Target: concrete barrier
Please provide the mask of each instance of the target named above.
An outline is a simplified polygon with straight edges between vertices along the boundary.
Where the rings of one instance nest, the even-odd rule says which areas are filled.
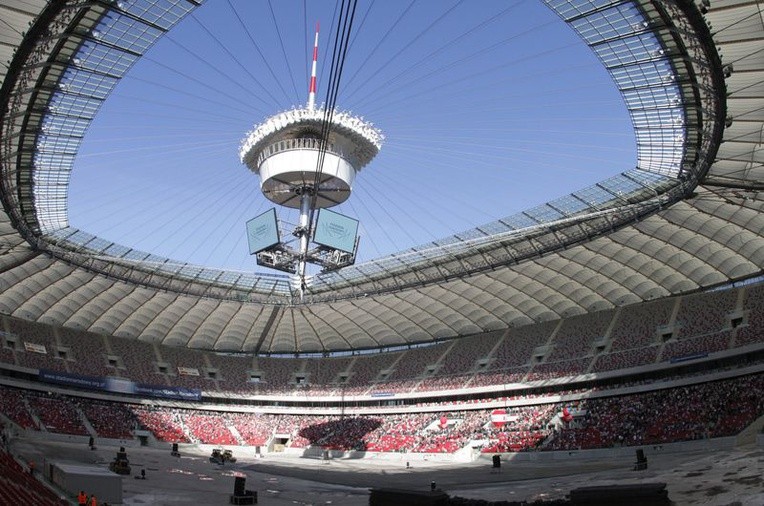
[[[712,451],[735,448],[735,437],[719,438],[651,445],[631,446],[612,448],[563,451],[539,451],[510,453],[512,452],[500,453],[505,461],[532,461],[537,462],[603,460],[613,459],[615,460],[634,459],[636,449],[642,449],[648,458],[666,453],[681,453],[703,451]],[[479,459],[489,462],[493,454],[489,453],[480,455]]]

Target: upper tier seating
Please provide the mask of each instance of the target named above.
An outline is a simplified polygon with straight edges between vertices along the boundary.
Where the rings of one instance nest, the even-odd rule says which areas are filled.
[[[346,396],[426,392],[547,380],[595,372],[615,371],[723,351],[732,346],[744,346],[764,342],[764,284],[760,284],[643,303],[607,311],[477,335],[401,351],[333,357],[264,357],[233,354],[229,355],[156,345],[142,341],[48,326],[2,315],[4,345],[0,354],[1,363],[35,369],[40,368],[91,376],[116,376],[147,384],[193,387],[211,393],[219,392],[252,395],[325,396]],[[30,343],[29,349],[46,350],[43,354],[26,350],[24,343]],[[198,374],[180,374],[179,367]]]

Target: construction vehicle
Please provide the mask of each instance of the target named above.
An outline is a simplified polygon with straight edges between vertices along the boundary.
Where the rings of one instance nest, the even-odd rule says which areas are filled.
[[[209,459],[210,462],[222,465],[226,463],[232,463],[236,462],[236,458],[232,456],[232,451],[227,449],[225,450],[218,448],[213,449]]]
[[[109,470],[117,474],[126,475],[131,475],[131,468],[124,447],[121,447],[116,457],[109,465]]]

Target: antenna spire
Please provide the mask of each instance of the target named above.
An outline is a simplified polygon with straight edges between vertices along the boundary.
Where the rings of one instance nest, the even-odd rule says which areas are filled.
[[[307,109],[313,110],[315,106],[316,82],[316,73],[318,49],[319,24],[317,21],[316,26],[315,39],[313,53],[312,69],[309,87],[309,93]]]

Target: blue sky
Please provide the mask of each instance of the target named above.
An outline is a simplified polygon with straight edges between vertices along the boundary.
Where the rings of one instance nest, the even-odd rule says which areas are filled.
[[[359,173],[349,201],[332,209],[360,220],[359,262],[447,236],[515,213],[576,190],[633,167],[637,161],[634,138],[626,109],[612,82],[592,53],[554,13],[536,1],[359,0],[350,47],[340,86],[338,107],[364,117],[383,130],[387,140],[377,158]],[[117,87],[89,129],[76,161],[70,188],[70,222],[74,226],[119,243],[186,262],[241,271],[260,271],[247,249],[245,222],[273,205],[259,193],[259,180],[238,159],[239,144],[249,130],[267,116],[306,102],[314,23],[321,21],[318,104],[325,99],[336,2],[316,0],[216,0],[207,2],[158,42]],[[297,223],[296,211],[278,208],[280,219]]]

